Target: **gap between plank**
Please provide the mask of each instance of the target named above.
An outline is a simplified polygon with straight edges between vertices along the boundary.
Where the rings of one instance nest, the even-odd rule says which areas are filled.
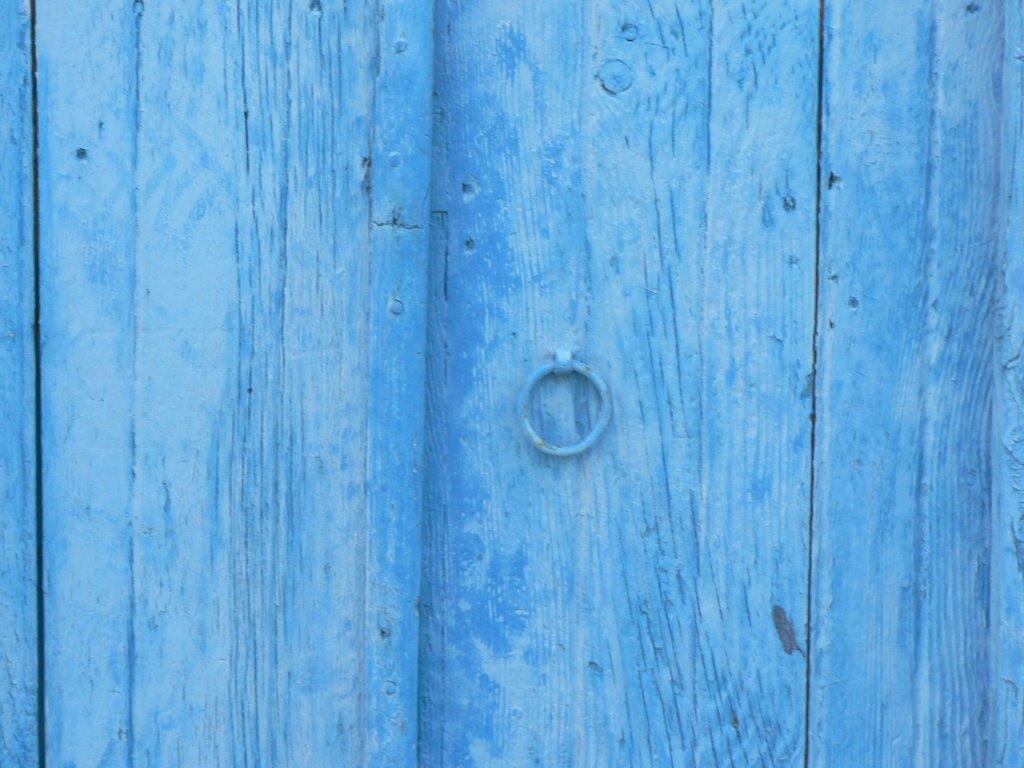
[[[815,470],[817,426],[817,384],[821,277],[822,183],[824,69],[825,0],[820,0],[819,7],[816,123],[816,204],[815,227],[815,253],[812,346],[810,459],[809,478],[809,504],[806,629],[805,640],[806,657],[805,694],[805,741],[804,768],[810,768],[811,704],[812,644],[813,580],[814,533],[816,478]]]
[[[46,768],[47,759],[46,738],[45,693],[46,689],[45,660],[44,573],[43,552],[43,526],[44,518],[43,495],[42,395],[41,374],[42,370],[41,351],[41,250],[40,242],[41,222],[39,157],[40,153],[38,58],[37,26],[38,18],[36,0],[29,0],[32,133],[32,190],[33,204],[32,217],[33,301],[34,305],[33,318],[35,478],[35,548],[37,659],[37,748],[39,768]]]

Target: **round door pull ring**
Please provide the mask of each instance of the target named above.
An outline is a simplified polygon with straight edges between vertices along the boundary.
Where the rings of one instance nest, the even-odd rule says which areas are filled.
[[[590,448],[598,439],[611,419],[611,398],[609,388],[602,378],[588,365],[572,358],[572,353],[566,350],[558,350],[555,354],[555,360],[541,366],[531,374],[519,395],[517,403],[517,410],[523,429],[533,445],[541,451],[554,456],[570,456],[579,454]],[[584,438],[573,444],[562,446],[553,444],[544,439],[533,426],[530,420],[529,405],[533,389],[539,381],[550,375],[568,376],[573,373],[578,373],[589,381],[597,391],[601,401],[597,420],[590,432]]]

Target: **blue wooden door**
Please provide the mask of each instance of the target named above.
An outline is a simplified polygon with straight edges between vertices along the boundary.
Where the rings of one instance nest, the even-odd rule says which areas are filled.
[[[745,8],[696,3],[565,2],[556,4],[443,3],[437,47],[446,52],[436,83],[441,111],[435,142],[435,231],[430,328],[427,478],[428,492],[421,740],[427,765],[796,765],[804,760],[806,629],[814,358],[818,3],[762,3]],[[574,458],[549,457],[525,440],[509,409],[528,374],[559,349],[570,349],[608,381],[614,404],[614,421],[594,449]],[[536,389],[535,419],[556,443],[579,437],[590,427],[586,385],[578,378]]]
[[[1024,765],[1023,384],[1019,375],[1024,287],[1024,14],[1018,4],[921,0],[874,6],[829,0],[563,0],[551,3],[303,0],[290,3],[0,0],[0,318],[0,498],[0,672],[0,766],[30,766],[1017,766]],[[526,438],[516,404],[528,376],[564,349],[607,382],[611,424],[585,453],[551,457]],[[553,444],[575,441],[595,425],[601,399],[583,375],[544,377],[528,398],[527,417]]]

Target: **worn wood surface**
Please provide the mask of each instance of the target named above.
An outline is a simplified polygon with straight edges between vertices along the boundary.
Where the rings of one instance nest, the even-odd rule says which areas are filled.
[[[991,627],[993,631],[991,692],[993,736],[991,765],[1003,768],[1024,764],[1024,379],[1020,353],[1024,352],[1024,9],[1019,2],[1005,4],[1005,44],[1002,52],[1003,80],[1001,176],[1003,224],[1001,257],[998,263],[1000,312],[998,318],[995,419],[993,447],[995,482],[992,534],[992,604]]]
[[[920,0],[889,4],[826,3],[825,28],[819,343],[816,440],[810,731],[811,766],[980,766],[993,764],[989,754],[989,532],[995,264],[998,244],[999,134],[1002,10],[999,4]]]
[[[0,1],[0,682],[0,765],[21,768],[38,765],[37,720],[36,462],[34,321],[33,124],[30,15],[28,3],[21,0]]]
[[[422,450],[424,299],[430,136],[431,4],[360,2],[115,4],[39,2],[44,359],[46,622],[49,764],[63,766],[412,765],[416,747],[416,595],[419,576],[418,457]]]
[[[873,766],[1017,766],[1024,763],[1024,457],[1024,306],[1024,13],[1019,4],[919,0],[883,5],[809,0],[571,0],[555,3],[365,0],[79,3],[39,0],[39,219],[47,764],[55,766]],[[0,0],[0,200],[0,495],[0,675],[0,765],[38,765],[33,164],[30,4]],[[552,459],[529,446],[512,411],[520,385],[556,348],[570,348],[609,381],[615,410],[608,433],[582,457]],[[582,380],[549,380],[537,387],[531,414],[546,436],[565,442],[590,427],[597,401]]]
[[[804,761],[805,667],[815,244],[818,8],[817,2],[674,3],[601,1],[548,4],[441,3],[438,21],[438,114],[428,411],[428,486],[421,743],[423,765],[595,765],[800,766]],[[512,407],[526,376],[559,347],[571,348],[608,379],[615,402],[611,428],[590,452],[572,460],[547,457],[526,443]],[[537,419],[553,440],[565,440],[588,423],[586,387],[549,381],[536,398]]]

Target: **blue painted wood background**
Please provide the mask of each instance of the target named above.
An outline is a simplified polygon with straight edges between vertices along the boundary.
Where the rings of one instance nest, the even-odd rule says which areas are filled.
[[[917,0],[884,5],[821,0],[561,0],[555,3],[299,0],[292,3],[0,0],[0,413],[0,674],[0,766],[58,766],[1016,766],[1024,765],[1024,280],[1024,12],[1018,3]],[[538,453],[520,432],[512,406],[525,377],[559,348],[573,349],[609,382],[615,407],[610,428],[587,454],[566,460]],[[597,402],[583,381],[548,379],[533,398],[533,418],[553,440],[569,440],[593,423]]]

